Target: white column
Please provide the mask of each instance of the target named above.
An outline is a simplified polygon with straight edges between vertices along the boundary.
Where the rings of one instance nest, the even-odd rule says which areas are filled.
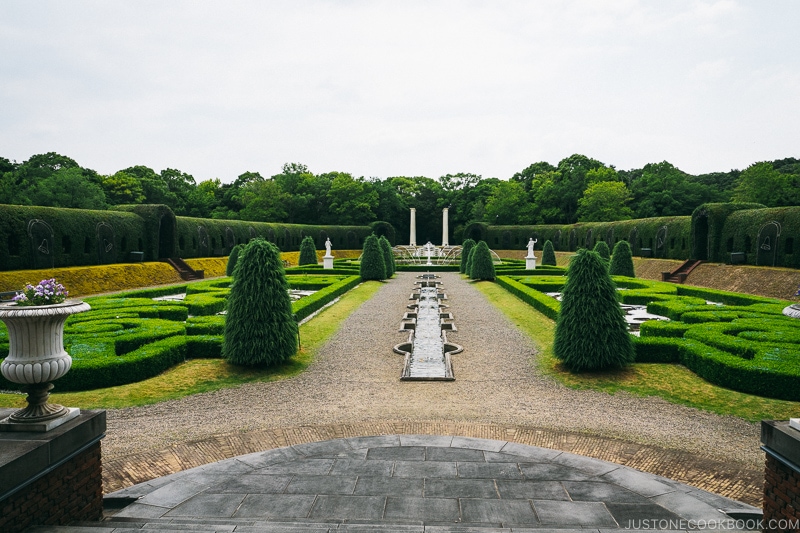
[[[410,208],[410,243],[409,241],[410,246],[417,246],[416,237],[416,216],[415,218],[416,208]]]
[[[448,233],[449,235],[448,220],[448,214],[449,208],[443,208],[443,215],[442,238],[442,246],[449,246],[449,240]]]

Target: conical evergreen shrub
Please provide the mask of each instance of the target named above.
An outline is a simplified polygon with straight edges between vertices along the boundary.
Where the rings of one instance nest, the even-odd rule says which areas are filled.
[[[553,245],[551,241],[547,240],[544,245],[543,249],[542,258],[542,266],[556,266],[557,264],[556,258]]]
[[[563,290],[560,310],[556,324],[554,344],[554,354],[572,372],[593,371],[621,367],[634,361],[634,346],[629,334],[622,310],[618,302],[617,292],[604,261],[596,252],[580,249],[570,262],[567,272],[567,280]]]
[[[611,253],[609,248],[607,244],[603,241],[598,241],[595,245],[593,250],[600,255],[600,257],[606,261],[610,261]]]
[[[382,235],[378,240],[379,242],[384,259],[384,261],[386,268],[386,277],[387,279],[392,277],[396,269],[395,270],[394,256],[391,245],[386,237]]]
[[[495,280],[495,271],[491,253],[488,246],[485,241],[480,241],[475,247],[472,253],[472,262],[470,274],[470,279],[481,280]]]
[[[296,352],[298,341],[298,327],[293,315],[284,268],[277,247],[262,239],[254,239],[244,248],[239,257],[227,304],[227,311],[221,355],[231,363],[239,365],[257,365],[268,366],[284,362]]]
[[[623,240],[617,242],[614,248],[609,269],[609,273],[612,275],[618,275],[631,277],[635,277],[635,273],[630,245],[627,241]]]
[[[465,270],[465,273],[470,279],[471,277],[473,261],[475,254],[475,250],[477,246],[477,242],[476,245],[472,247],[468,255],[467,262]]]
[[[460,273],[465,274],[467,273],[467,265],[470,253],[476,244],[476,242],[472,239],[468,238],[463,242],[462,247],[460,266]]]
[[[386,271],[385,260],[377,237],[373,234],[365,239],[360,266],[360,275],[363,281],[374,280],[381,280],[386,279]]]
[[[242,244],[236,244],[232,249],[229,255],[228,260],[226,266],[226,276],[233,276],[236,264],[237,264],[238,258],[241,252],[244,247]]]
[[[306,265],[317,265],[318,263],[315,244],[312,236],[305,236],[301,242],[300,249],[299,260],[298,264],[301,266]]]

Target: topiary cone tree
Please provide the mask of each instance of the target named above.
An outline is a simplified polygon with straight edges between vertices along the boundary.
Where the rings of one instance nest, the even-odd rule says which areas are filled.
[[[485,241],[480,241],[474,248],[472,252],[472,262],[470,274],[470,278],[476,280],[495,280],[495,271],[491,253],[488,246]]]
[[[363,281],[376,280],[381,280],[386,279],[386,271],[385,260],[377,237],[373,234],[365,239],[360,266],[360,275]]]
[[[600,257],[606,261],[609,261],[611,257],[611,253],[609,248],[607,244],[603,241],[598,241],[595,245],[593,250],[600,255]]]
[[[385,236],[382,236],[378,239],[384,259],[384,261],[386,268],[386,278],[391,278],[396,270],[394,260],[394,256],[391,245],[388,240]]]
[[[318,263],[315,244],[313,238],[310,236],[305,236],[301,242],[298,266],[309,265],[317,265]]]
[[[595,251],[579,250],[570,262],[567,272],[567,280],[563,290],[560,310],[556,323],[554,346],[554,354],[571,372],[596,371],[624,366],[634,361],[634,348],[622,310],[619,305],[616,288],[611,278],[604,260]]]
[[[288,284],[278,248],[264,239],[254,239],[244,248],[239,257],[227,304],[227,311],[222,348],[222,356],[231,363],[239,365],[270,366],[284,362],[295,353],[298,345],[298,327],[293,315]]]
[[[468,238],[463,242],[462,247],[460,266],[460,273],[465,274],[467,273],[467,266],[469,258],[470,253],[476,244],[476,242],[472,239]]]
[[[226,266],[226,276],[233,276],[236,264],[237,264],[238,258],[244,246],[241,244],[236,244],[232,249],[229,255],[228,260]]]
[[[623,240],[617,242],[614,248],[609,269],[609,273],[612,275],[618,275],[631,277],[635,277],[635,273],[630,245],[627,241]]]
[[[542,266],[557,266],[556,258],[553,245],[551,241],[547,240],[543,246],[542,261]]]

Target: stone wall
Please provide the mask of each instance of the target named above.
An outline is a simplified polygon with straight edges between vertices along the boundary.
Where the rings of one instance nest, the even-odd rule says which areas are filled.
[[[32,525],[64,525],[77,520],[98,520],[102,518],[103,507],[102,498],[102,476],[100,443],[99,442],[14,494],[0,504],[0,531],[12,533],[21,531]]]
[[[32,525],[63,525],[76,521],[90,521],[102,519],[103,509],[101,446],[100,441],[105,433],[106,426],[105,411],[84,411],[76,418],[47,432],[0,431],[0,533],[18,533]],[[0,420],[14,410],[0,408]]]
[[[800,529],[800,431],[791,426],[789,421],[761,421],[761,436],[762,448],[766,454],[766,462],[763,507],[764,531],[790,530],[795,531]]]

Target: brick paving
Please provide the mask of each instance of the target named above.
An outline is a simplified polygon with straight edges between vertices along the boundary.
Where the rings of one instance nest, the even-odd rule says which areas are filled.
[[[198,466],[246,454],[288,446],[341,438],[401,434],[448,435],[500,440],[564,451],[612,462],[664,477],[755,506],[761,506],[764,470],[748,468],[698,456],[689,452],[566,431],[557,431],[522,426],[463,423],[387,421],[364,423],[286,427],[221,435],[197,441],[181,443],[163,450],[141,453],[104,461],[104,492],[109,493],[136,484]]]

